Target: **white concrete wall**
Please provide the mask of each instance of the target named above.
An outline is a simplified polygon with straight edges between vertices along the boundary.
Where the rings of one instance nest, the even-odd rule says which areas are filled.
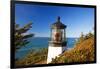
[[[60,54],[62,54],[62,53],[65,49],[65,47],[57,47],[49,46],[48,51],[47,63],[49,63],[53,60],[51,59],[54,58]]]

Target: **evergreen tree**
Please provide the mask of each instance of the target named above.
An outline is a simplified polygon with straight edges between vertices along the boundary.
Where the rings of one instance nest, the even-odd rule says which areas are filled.
[[[78,41],[78,43],[82,42],[84,40],[84,36],[82,31],[81,34],[81,35]]]
[[[81,37],[79,38],[83,39],[84,37],[83,32],[81,32]]]
[[[20,27],[19,24],[15,24],[15,35],[14,33],[15,39],[15,50],[19,49],[29,43],[29,40],[27,40],[35,34],[27,34],[27,31],[31,29],[29,28],[32,28],[32,23],[27,23],[29,24],[24,25],[26,26]]]

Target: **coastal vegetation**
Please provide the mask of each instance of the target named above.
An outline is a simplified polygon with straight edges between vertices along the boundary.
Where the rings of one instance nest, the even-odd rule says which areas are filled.
[[[34,49],[29,52],[24,58],[17,60],[15,62],[16,67],[23,66],[28,66],[36,64],[46,64],[47,55],[48,49],[46,48],[42,48],[37,51],[35,50]]]
[[[18,26],[20,25],[15,23],[15,35],[14,33],[15,39],[15,44],[14,42],[15,46],[15,51],[16,51],[22,47],[27,45],[29,43],[28,39],[34,35],[35,34],[27,34],[27,31],[31,29],[29,28],[32,28],[32,23],[29,23],[25,25],[22,27]]]
[[[80,39],[79,37],[75,44],[74,48],[70,49],[71,50],[66,50],[64,53],[59,55],[59,57],[57,57],[54,59],[51,60],[53,61],[49,64],[67,63],[65,64],[70,63],[80,62],[78,63],[83,62],[90,62],[95,60],[95,55],[94,51],[95,53],[94,48],[95,48],[94,43],[94,34],[90,32],[91,33],[89,33],[85,35],[83,35],[83,32],[80,37]],[[48,50],[47,48],[42,48],[37,50],[33,49],[30,51],[29,51],[28,55],[27,53],[25,57],[24,55],[24,57],[20,59],[16,59],[15,61],[15,65],[16,67],[25,66],[30,66],[40,64],[46,64],[47,60],[46,62],[47,58]]]
[[[62,54],[61,53],[60,57],[56,57],[56,58],[52,60],[51,64],[60,63],[71,63],[80,62],[78,63],[82,62],[80,63],[85,62],[91,62],[95,60],[95,56],[94,49],[95,48],[94,43],[94,34],[90,33],[86,34],[88,35],[83,35],[83,33],[76,43],[73,49],[66,51]]]

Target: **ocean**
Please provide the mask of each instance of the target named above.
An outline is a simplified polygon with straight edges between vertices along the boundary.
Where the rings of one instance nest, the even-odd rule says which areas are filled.
[[[47,48],[48,48],[49,38],[47,37],[36,37],[29,39],[30,43],[28,44],[24,47],[23,47],[16,52],[15,53],[15,58],[18,59],[23,58],[29,51],[30,53],[30,50],[34,49]],[[67,49],[72,48],[73,48],[75,43],[77,39],[78,38],[69,38],[65,39],[67,40],[67,46],[66,44]]]

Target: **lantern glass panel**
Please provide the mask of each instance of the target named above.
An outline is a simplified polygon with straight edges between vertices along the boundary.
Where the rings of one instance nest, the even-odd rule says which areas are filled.
[[[54,28],[53,30],[52,28],[51,35],[51,40],[54,41],[65,41],[65,36],[64,32],[65,34],[64,29],[60,29]]]

